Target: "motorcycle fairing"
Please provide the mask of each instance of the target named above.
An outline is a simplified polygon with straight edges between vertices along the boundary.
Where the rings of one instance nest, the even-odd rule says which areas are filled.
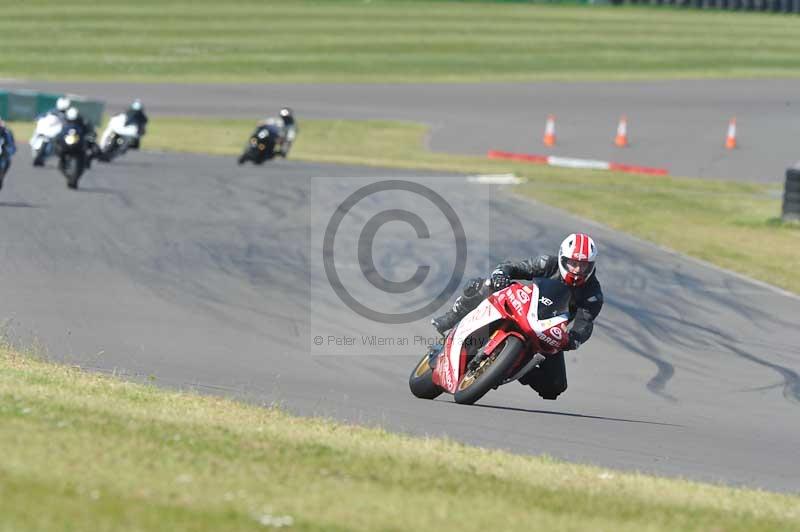
[[[485,326],[504,317],[491,301],[494,297],[490,296],[463,318],[452,332],[447,337],[444,348],[438,359],[433,376],[433,382],[451,393],[456,391],[460,377],[463,373],[466,362],[466,350],[463,343],[469,336],[480,328]]]
[[[568,340],[567,326],[569,322],[569,313],[563,313],[545,320],[539,320],[538,314],[540,294],[539,287],[535,284],[531,286],[532,291],[531,295],[536,304],[531,304],[528,309],[527,318],[527,323],[539,342],[539,350],[544,354],[554,354],[562,350],[565,346]]]

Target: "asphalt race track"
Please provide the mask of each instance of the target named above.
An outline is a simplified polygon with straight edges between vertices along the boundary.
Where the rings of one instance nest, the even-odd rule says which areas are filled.
[[[535,203],[521,200],[494,186],[470,183],[463,177],[278,161],[259,167],[237,167],[232,158],[135,152],[109,165],[97,165],[83,179],[79,192],[69,191],[51,161],[45,169],[32,169],[23,146],[0,194],[0,219],[3,229],[0,313],[9,337],[22,345],[38,344],[56,358],[163,384],[237,396],[256,403],[280,404],[294,413],[323,415],[415,434],[444,435],[464,442],[634,470],[794,492],[799,490],[800,392],[800,300]],[[500,258],[554,251],[566,232],[590,230],[601,248],[599,275],[608,299],[591,343],[568,355],[569,389],[557,402],[547,402],[516,382],[490,393],[475,407],[456,406],[446,395],[433,402],[412,398],[406,379],[423,346],[314,346],[313,337],[358,338],[363,334],[412,338],[432,335],[425,319],[398,325],[375,324],[349,310],[334,293],[322,267],[322,234],[341,199],[363,185],[390,179],[419,183],[441,195],[459,215],[469,244],[465,275],[483,273]],[[376,271],[390,280],[405,280],[418,264],[432,265],[425,283],[444,287],[450,274],[452,248],[427,201],[401,191],[389,198],[377,194],[362,202],[365,210],[344,221],[334,248],[342,284],[357,299],[390,312],[419,307],[427,293],[389,294],[365,279],[355,264],[355,236],[371,211],[415,209],[430,228],[430,238],[417,237],[410,225],[392,221],[378,228],[371,246]]]
[[[281,106],[290,105],[296,112],[302,128],[302,119],[393,119],[427,123],[433,128],[429,144],[432,150],[456,153],[485,154],[489,149],[615,161],[621,163],[668,168],[672,175],[726,178],[782,183],[785,169],[800,160],[800,80],[692,80],[644,82],[540,83],[320,85],[307,84],[263,85],[212,85],[81,83],[3,81],[1,86],[54,91],[68,91],[108,101],[109,111],[120,110],[138,96],[154,115],[201,115],[256,118],[277,112]],[[541,141],[547,114],[556,114],[557,147],[546,149]],[[612,146],[618,119],[627,114],[630,146],[622,150]],[[730,152],[723,147],[729,118],[736,116],[739,148]]]

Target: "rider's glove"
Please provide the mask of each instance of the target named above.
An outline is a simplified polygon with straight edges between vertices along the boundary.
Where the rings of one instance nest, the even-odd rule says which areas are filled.
[[[492,272],[491,277],[492,286],[495,291],[503,289],[509,286],[511,282],[511,280],[501,269],[497,269]]]
[[[578,349],[580,347],[581,343],[573,337],[570,337],[570,338],[567,344],[564,349],[564,351],[569,351]]]

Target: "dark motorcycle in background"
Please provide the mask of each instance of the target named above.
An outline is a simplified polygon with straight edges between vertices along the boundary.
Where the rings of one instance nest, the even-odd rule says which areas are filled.
[[[238,159],[238,164],[243,164],[246,160],[258,165],[279,155],[283,142],[283,129],[276,124],[265,124],[257,127],[250,137],[249,141],[244,151]]]
[[[68,125],[56,141],[56,154],[59,160],[59,169],[67,180],[67,186],[71,189],[77,189],[79,180],[87,166],[87,154],[88,146],[85,131],[78,127]]]
[[[10,156],[5,146],[6,141],[4,137],[0,135],[0,188],[2,188],[3,181],[10,163]]]

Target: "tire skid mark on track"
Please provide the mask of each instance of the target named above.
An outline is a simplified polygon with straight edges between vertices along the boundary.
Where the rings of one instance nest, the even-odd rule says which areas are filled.
[[[730,344],[722,344],[722,346],[735,355],[759,365],[772,369],[780,375],[783,381],[782,386],[783,397],[789,402],[800,405],[800,374],[790,368],[767,361]],[[759,389],[754,390],[759,392]]]

